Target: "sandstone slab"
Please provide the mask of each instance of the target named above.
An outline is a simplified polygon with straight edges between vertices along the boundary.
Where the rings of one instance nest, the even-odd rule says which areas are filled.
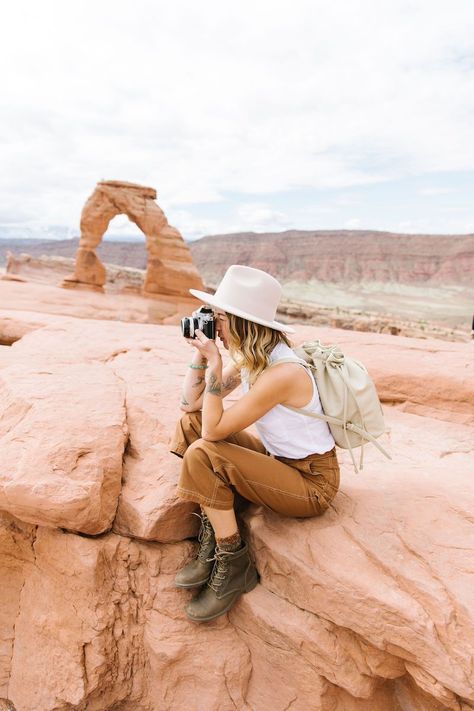
[[[131,701],[143,695],[143,662],[141,645],[137,642],[144,608],[131,595],[132,587],[139,595],[144,593],[137,581],[143,573],[136,544],[110,534],[96,540],[39,527],[34,545],[35,564],[22,590],[15,628],[15,643],[12,656],[8,695],[19,711],[46,711],[87,708],[93,711],[105,711],[126,698]]]
[[[371,670],[365,662],[358,673],[356,667],[363,656],[356,642],[351,652],[346,642],[339,649],[337,632],[330,640],[325,623],[279,599],[276,605],[268,600],[276,596],[259,587],[235,605],[235,624],[224,617],[208,625],[194,625],[185,617],[184,606],[191,593],[174,589],[173,577],[190,553],[190,544],[145,544],[110,533],[92,539],[39,526],[28,547],[34,554],[12,606],[15,620],[15,638],[9,661],[7,686],[3,692],[19,711],[69,711],[86,707],[89,711],[111,711],[118,707],[127,711],[172,710],[176,708],[257,711],[271,707],[283,711],[291,702],[294,709],[319,708],[328,711],[339,706],[355,711],[391,709],[394,697],[390,687],[380,689],[362,676]],[[339,672],[348,684],[352,672],[366,693],[362,699],[327,681],[321,670],[337,681]],[[298,628],[302,615],[309,626],[307,632]],[[327,656],[327,662],[318,663],[317,652]],[[340,638],[350,639],[344,630],[338,630]],[[298,653],[301,635],[307,640]],[[276,615],[282,612],[289,618],[282,621]],[[337,672],[330,672],[331,659]],[[350,671],[344,671],[344,663],[349,663]],[[297,642],[291,639],[297,631]]]
[[[241,602],[229,614],[229,618],[238,631],[241,638],[251,651],[253,670],[246,696],[252,708],[279,707],[311,708],[317,694],[324,698],[325,707],[331,708],[331,704],[346,698],[348,708],[363,709],[369,704],[371,709],[389,708],[393,702],[392,687],[383,683],[388,679],[403,677],[405,673],[403,662],[398,658],[380,651],[350,631],[333,624],[279,597],[261,585],[250,595],[244,596]],[[279,680],[279,685],[272,685],[271,681],[276,675]]]
[[[408,412],[471,425],[474,424],[474,380],[472,376],[474,343],[453,343],[432,339],[425,340],[380,334],[353,332],[336,329],[296,325],[293,340],[296,345],[305,340],[319,338],[325,343],[336,343],[351,357],[361,360],[367,367],[377,386],[382,402]],[[119,350],[149,348],[162,353],[167,362],[186,363],[190,352],[188,344],[182,339],[177,326],[163,329],[161,325],[131,324],[109,321],[98,323],[91,319],[70,319],[37,333],[30,333],[22,343],[15,344],[15,358],[28,360],[30,353],[77,362],[84,358],[90,360],[115,356]],[[26,314],[4,309],[0,311],[0,319],[17,319],[18,323],[33,320]],[[188,313],[198,305],[195,300],[185,304]],[[21,332],[22,326],[17,324],[16,330]],[[67,333],[67,339],[60,337]]]
[[[308,520],[279,518],[253,506],[245,515],[247,531],[262,583],[239,601],[229,614],[203,627],[188,622],[183,607],[192,593],[173,588],[174,575],[193,552],[190,542],[171,542],[193,534],[194,517],[173,498],[180,461],[168,453],[167,443],[179,413],[179,388],[191,351],[176,327],[61,319],[30,330],[9,347],[3,346],[0,435],[2,439],[0,542],[0,697],[11,699],[19,711],[150,711],[181,708],[216,710],[274,711],[318,709],[322,711],[466,711],[473,708],[472,659],[474,654],[472,510],[473,429],[455,420],[468,414],[472,396],[470,346],[318,329],[299,329],[295,340],[313,337],[341,343],[346,351],[368,365],[385,398],[388,430],[383,442],[394,458],[388,463],[375,448],[367,447],[364,471],[355,476],[346,452],[341,452],[341,489],[323,518]],[[70,451],[92,450],[75,460]],[[383,381],[391,369],[399,380]],[[439,372],[439,391],[430,384]]]
[[[402,660],[408,673],[422,689],[448,708],[458,709],[460,700],[474,704],[471,664],[474,652],[474,621],[471,604],[474,591],[474,534],[472,528],[474,501],[471,479],[473,446],[471,429],[393,412],[392,444],[396,459],[380,468],[374,467],[373,452],[367,471],[356,478],[344,464],[344,483],[330,510],[319,520],[285,520],[261,510],[247,518],[253,545],[264,586],[280,597],[338,626],[350,630],[376,648]]]
[[[0,470],[0,508],[27,522],[65,528],[96,535],[112,526],[121,487],[122,456],[127,436],[123,385],[106,366],[99,364],[44,365],[35,368],[33,364],[29,367],[17,365],[4,368],[0,371],[0,443],[2,454]]]

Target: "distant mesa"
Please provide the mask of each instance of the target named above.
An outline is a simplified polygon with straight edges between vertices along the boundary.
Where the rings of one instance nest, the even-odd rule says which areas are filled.
[[[103,292],[106,279],[106,270],[95,251],[101,242],[111,220],[118,215],[125,214],[144,233],[148,256],[146,273],[143,288],[144,295],[189,295],[188,288],[204,289],[203,282],[192,260],[190,252],[179,231],[169,224],[164,213],[155,201],[157,194],[154,188],[123,181],[110,180],[99,182],[82,209],[80,225],[81,234],[77,251],[74,274],[64,279],[61,285],[66,288],[84,288]]]

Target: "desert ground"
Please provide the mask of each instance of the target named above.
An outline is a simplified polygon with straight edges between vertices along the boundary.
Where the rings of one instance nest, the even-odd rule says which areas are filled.
[[[311,281],[306,284],[288,282],[284,284],[284,293],[290,299],[295,299],[333,308],[353,309],[366,313],[389,315],[395,318],[404,318],[435,326],[442,326],[468,332],[474,313],[474,288],[463,285],[425,286],[376,282],[344,285],[342,288],[335,284],[315,281]]]
[[[473,708],[472,659],[474,655],[472,497],[474,402],[472,344],[295,324],[295,342],[318,337],[339,347],[368,366],[384,407],[386,429],[380,440],[392,459],[386,459],[372,444],[365,447],[363,470],[355,473],[347,450],[338,450],[342,484],[325,515],[312,519],[286,519],[253,504],[241,513],[241,526],[256,562],[261,582],[226,615],[206,625],[195,625],[185,617],[184,606],[191,593],[174,588],[174,574],[194,553],[197,520],[192,505],[175,497],[180,461],[169,453],[169,441],[179,416],[179,391],[190,353],[175,321],[190,304],[152,300],[169,324],[147,323],[150,298],[64,289],[46,284],[0,280],[0,494],[0,702],[19,711],[152,711],[186,708],[212,711],[310,709],[356,711],[467,711]]]

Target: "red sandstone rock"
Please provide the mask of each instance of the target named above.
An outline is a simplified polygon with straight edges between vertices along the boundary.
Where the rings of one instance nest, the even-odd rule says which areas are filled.
[[[56,324],[31,333],[13,346],[11,353],[16,363],[29,363],[34,352],[36,363],[50,368],[53,362],[61,369],[67,369],[77,362],[101,362],[123,392],[123,405],[126,413],[128,439],[123,461],[122,488],[118,491],[114,508],[119,505],[113,528],[121,533],[141,538],[165,541],[180,540],[195,533],[198,520],[188,514],[197,507],[175,498],[175,488],[179,470],[179,459],[169,454],[167,444],[171,436],[178,413],[179,387],[186,366],[176,361],[171,351],[174,345],[188,350],[189,346],[170,327],[142,326],[136,325],[131,327],[135,337],[131,339],[129,327],[125,323],[82,321],[60,319]],[[21,517],[18,510],[6,509]],[[108,436],[105,430],[96,436]]]
[[[11,661],[13,653],[15,634],[15,623],[18,613],[22,588],[34,562],[34,553],[32,547],[36,531],[35,527],[17,520],[7,514],[0,512],[0,568],[1,574],[0,597],[0,699],[7,696]]]
[[[343,464],[344,485],[328,513],[318,521],[284,519],[262,511],[247,518],[262,585],[278,596],[362,637],[376,648],[403,660],[407,671],[421,688],[450,708],[456,708],[456,695],[474,702],[474,692],[470,668],[474,650],[474,617],[472,611],[472,554],[474,538],[470,521],[474,507],[471,468],[473,446],[471,428],[428,420],[416,416],[392,412],[390,416],[392,427],[391,442],[394,461],[376,467],[374,450],[368,452],[367,470],[359,476],[350,476],[349,462]]]
[[[72,364],[65,367],[52,364],[35,368],[33,363],[29,368],[17,365],[0,369],[0,446],[2,453],[2,467],[0,471],[0,509],[28,522],[95,534],[111,528],[121,487],[122,456],[127,435],[123,385],[106,366],[98,364]]]
[[[146,711],[177,708],[257,711],[318,708],[324,711],[467,710],[474,705],[471,669],[474,641],[472,602],[472,427],[455,422],[461,417],[468,423],[473,403],[470,344],[453,344],[311,328],[299,329],[295,340],[310,337],[341,343],[346,351],[367,364],[385,399],[422,414],[410,414],[388,406],[385,442],[395,459],[389,463],[370,445],[366,450],[366,466],[358,476],[353,473],[346,453],[341,453],[341,489],[325,516],[310,520],[286,519],[252,508],[245,515],[252,551],[261,575],[261,584],[238,602],[229,615],[201,627],[187,621],[183,606],[191,594],[173,588],[174,574],[192,552],[190,543],[164,543],[192,533],[195,518],[172,497],[180,460],[167,453],[167,441],[178,415],[178,389],[191,351],[174,327],[58,318],[26,333],[33,322],[31,315],[23,315],[25,335],[11,346],[1,348],[0,375],[8,391],[18,393],[11,405],[0,399],[1,426],[11,467],[0,466],[0,477],[8,476],[12,490],[30,496],[46,468],[31,459],[46,443],[46,464],[81,435],[92,440],[95,464],[83,468],[79,480],[55,472],[42,483],[62,496],[63,513],[51,507],[51,497],[35,501],[34,519],[20,496],[15,515],[42,524],[37,527],[6,514],[0,515],[0,574],[3,582],[0,591],[0,697],[12,699],[18,711],[114,711]],[[112,531],[95,538],[64,531],[64,511],[79,515],[72,493],[78,482],[89,485],[97,474],[97,456],[122,454],[126,432],[129,437],[117,478],[122,488],[113,497],[118,506]],[[83,392],[93,373],[98,390]],[[56,387],[71,384],[68,396]],[[16,461],[10,454],[16,435]],[[437,420],[425,415],[433,409]]]

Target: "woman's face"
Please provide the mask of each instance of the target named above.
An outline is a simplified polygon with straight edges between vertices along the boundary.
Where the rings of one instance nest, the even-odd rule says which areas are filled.
[[[218,309],[214,308],[213,310],[216,321],[216,334],[220,339],[225,349],[229,350],[228,349],[229,327],[229,323],[228,318],[224,312]]]

